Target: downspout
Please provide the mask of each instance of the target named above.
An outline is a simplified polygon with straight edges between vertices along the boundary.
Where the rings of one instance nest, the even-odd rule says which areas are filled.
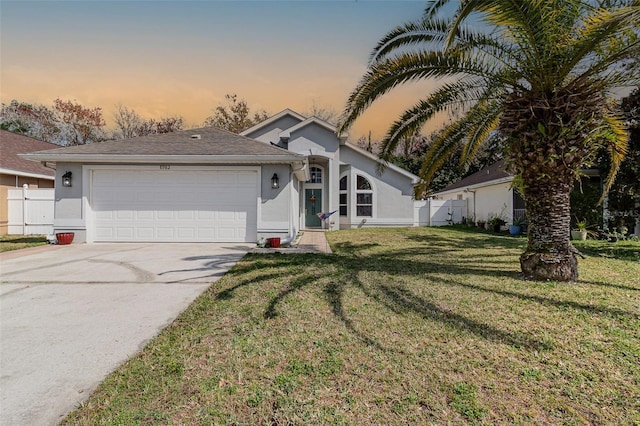
[[[57,169],[53,167],[47,165],[47,161],[42,161],[40,162],[43,167],[56,171]]]
[[[473,194],[473,217],[475,221],[476,219],[476,190],[472,190],[468,188],[467,188],[463,191],[467,193],[470,192]]]

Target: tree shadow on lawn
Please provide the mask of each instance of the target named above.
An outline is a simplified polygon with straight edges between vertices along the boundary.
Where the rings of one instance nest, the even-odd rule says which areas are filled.
[[[421,234],[408,234],[405,239],[419,243],[425,243],[431,245],[446,245],[461,250],[500,247],[506,249],[520,249],[524,250],[526,246],[526,239],[512,237],[507,235],[481,232],[467,232],[453,228],[448,230],[449,235],[454,236],[443,236],[431,234],[427,235]],[[460,234],[460,238],[456,238],[456,234]]]
[[[535,339],[527,332],[502,330],[489,324],[475,320],[461,313],[441,308],[437,304],[414,293],[403,284],[394,284],[387,281],[379,282],[362,282],[359,276],[364,272],[375,272],[398,277],[424,277],[425,282],[430,280],[443,285],[492,294],[503,298],[516,299],[549,307],[582,311],[589,313],[638,318],[637,314],[617,309],[507,290],[493,288],[465,282],[470,276],[515,279],[521,279],[520,272],[493,268],[497,266],[504,267],[513,263],[497,259],[488,261],[486,253],[464,256],[463,260],[442,263],[441,257],[431,261],[429,254],[443,254],[439,247],[425,246],[395,250],[378,250],[379,245],[374,243],[356,244],[344,242],[334,244],[334,254],[249,254],[244,263],[237,265],[230,273],[239,275],[264,269],[265,273],[237,284],[220,292],[216,297],[220,300],[232,298],[236,289],[247,286],[271,283],[275,280],[290,279],[289,284],[270,300],[263,315],[266,321],[278,316],[278,306],[287,298],[307,288],[318,285],[333,314],[344,324],[347,330],[365,343],[384,350],[383,345],[376,341],[375,337],[361,331],[362,327],[348,315],[344,307],[345,291],[354,287],[368,298],[399,315],[414,313],[426,320],[442,322],[450,327],[474,334],[490,341],[528,350],[551,350],[550,344]],[[524,290],[538,284],[522,281]],[[312,273],[305,267],[311,264],[316,267],[317,273]],[[491,255],[497,258],[505,255]]]

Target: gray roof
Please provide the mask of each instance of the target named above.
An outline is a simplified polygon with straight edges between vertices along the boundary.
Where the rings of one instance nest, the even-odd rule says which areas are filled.
[[[259,157],[267,161],[273,160],[282,161],[302,161],[305,157],[278,147],[213,127],[201,128],[120,140],[107,141],[30,153],[24,157],[34,160],[41,161],[46,157],[47,161],[81,161],[107,159],[113,161],[136,158],[143,160],[147,158],[156,160],[163,157],[172,161],[178,157],[186,161],[191,157],[201,160],[206,158],[223,160],[227,157],[235,159],[255,159]]]
[[[513,174],[506,171],[504,160],[500,160],[495,163],[446,187],[436,193],[451,191],[451,190],[473,186],[493,181],[510,177],[513,177]]]

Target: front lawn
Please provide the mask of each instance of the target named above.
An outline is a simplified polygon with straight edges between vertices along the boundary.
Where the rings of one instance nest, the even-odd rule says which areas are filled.
[[[248,255],[136,356],[108,377],[93,395],[63,422],[67,424],[241,424],[245,425],[306,424],[611,424],[634,425],[640,423],[640,261],[632,257],[616,257],[615,251],[592,249],[592,255],[580,262],[581,280],[574,284],[526,282],[519,277],[518,257],[526,240],[453,228],[415,228],[407,229],[363,229],[328,233],[334,255]],[[630,252],[640,251],[640,242],[632,246]]]
[[[27,236],[21,235],[4,235],[0,237],[0,252],[12,251],[30,247],[38,246],[47,244],[47,239],[43,236],[37,236],[31,235]]]

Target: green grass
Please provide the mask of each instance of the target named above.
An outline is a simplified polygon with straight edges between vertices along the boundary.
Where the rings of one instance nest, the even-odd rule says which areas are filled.
[[[4,252],[16,250],[48,244],[44,236],[34,236],[12,235],[4,235],[0,237],[0,252]]]
[[[572,284],[522,281],[517,260],[526,240],[457,228],[415,228],[407,229],[363,229],[328,233],[334,255],[248,255],[137,355],[109,376],[91,397],[62,423],[67,424],[320,424],[353,425],[376,424],[402,425],[413,424],[607,424],[636,425],[640,423],[640,261],[614,251],[590,247],[592,255],[580,262],[580,281]],[[639,243],[629,243],[630,251],[640,250]]]

